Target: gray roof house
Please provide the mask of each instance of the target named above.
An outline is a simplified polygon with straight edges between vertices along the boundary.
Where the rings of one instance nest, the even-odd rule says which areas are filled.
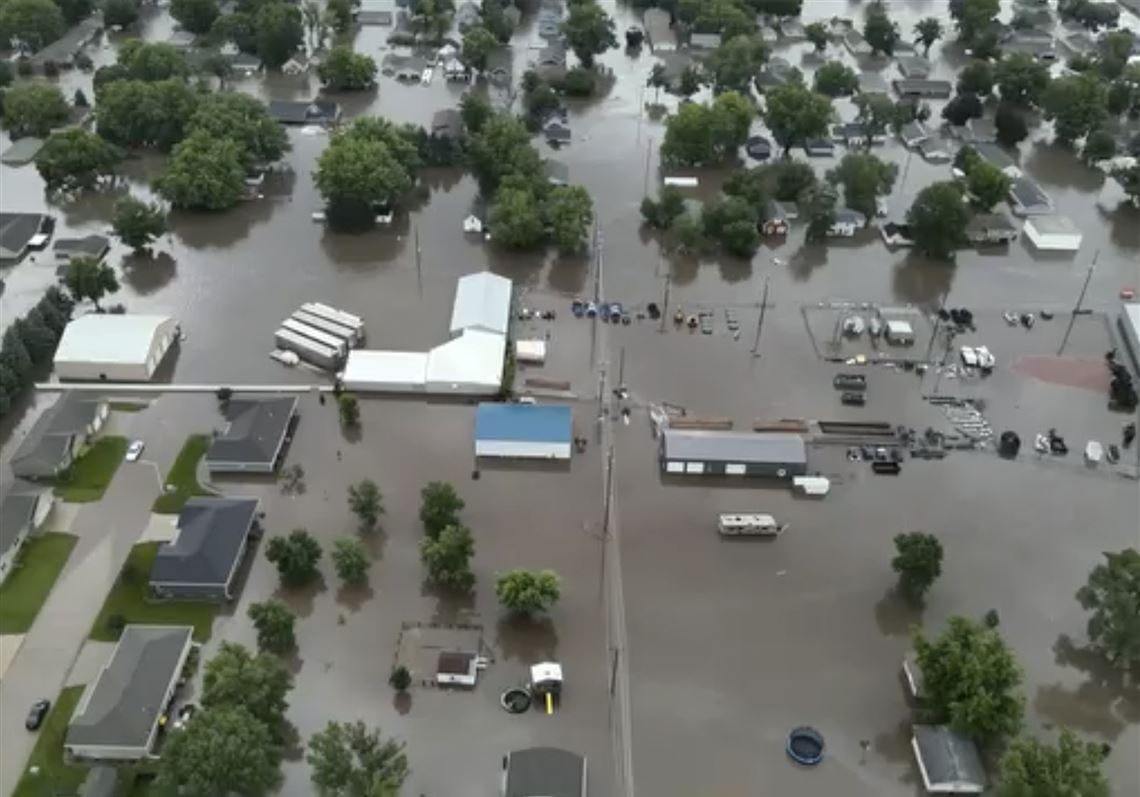
[[[10,464],[15,477],[30,479],[50,479],[56,477],[70,465],[81,448],[101,427],[109,412],[109,406],[105,400],[83,398],[81,394],[69,391],[64,393],[33,425],[13,455]]]
[[[953,731],[947,726],[915,725],[913,729],[912,745],[925,789],[931,793],[982,793],[986,787],[988,780],[976,745],[970,740]]]
[[[150,589],[158,597],[188,600],[226,601],[234,599],[235,578],[257,523],[258,500],[254,498],[194,497],[187,502],[178,516],[176,537],[158,548],[149,577]]]
[[[1053,203],[1047,194],[1033,181],[1025,177],[1018,177],[1011,181],[1009,192],[1009,200],[1014,213],[1020,216],[1028,216],[1047,215],[1053,212]]]
[[[803,145],[804,152],[809,156],[818,157],[824,157],[833,156],[835,149],[835,145],[831,140],[824,138],[816,138],[805,141]]]
[[[1022,173],[1015,160],[1003,149],[995,143],[983,141],[978,141],[969,145],[978,155],[982,160],[1001,171],[1009,178],[1014,179],[1021,177]]]
[[[914,148],[930,137],[930,132],[921,121],[914,121],[905,125],[900,129],[899,134],[900,139],[907,148]]]
[[[720,33],[691,33],[689,41],[689,45],[690,49],[708,50],[713,50],[721,46],[722,41],[722,37]]]
[[[91,257],[101,261],[110,249],[110,241],[106,236],[92,234],[83,237],[73,238],[58,238],[53,245],[53,252],[58,260],[67,261],[74,257]]]
[[[945,99],[950,97],[953,89],[952,85],[949,81],[913,78],[893,81],[893,86],[900,97],[913,97],[922,98]]]
[[[161,721],[172,700],[192,644],[193,627],[187,626],[127,625],[124,630],[107,663],[93,684],[87,688],[68,727],[63,747],[66,753],[77,759],[117,761],[136,761],[149,757],[153,752]]]
[[[850,53],[855,56],[869,56],[872,52],[872,48],[863,36],[858,31],[851,29],[846,32],[843,36],[843,44]]]
[[[672,429],[666,428],[661,436],[660,451],[661,468],[667,474],[789,477],[806,474],[807,460],[804,440],[800,435],[781,433],[761,433]]]
[[[929,60],[921,56],[915,55],[903,55],[896,58],[900,73],[906,78],[926,78],[929,76],[931,67]]]
[[[0,501],[0,585],[12,571],[21,547],[28,537],[43,523],[51,509],[54,500],[50,492],[19,492],[9,491]]]
[[[643,24],[651,49],[656,52],[672,51],[677,49],[677,41],[676,36],[671,26],[671,17],[669,12],[658,8],[648,8],[643,15]]]
[[[307,101],[272,100],[268,103],[267,110],[269,117],[282,124],[311,125],[323,125],[334,124],[339,120],[341,111],[339,105],[334,101],[318,99]]]
[[[859,93],[864,94],[887,94],[889,89],[887,82],[878,72],[865,71],[859,74]]]
[[[257,399],[230,399],[224,411],[227,422],[225,429],[215,436],[205,456],[206,465],[211,473],[273,473],[277,468],[297,414],[296,410],[298,399],[294,396],[277,396]]]
[[[543,136],[548,142],[562,144],[567,144],[571,142],[572,138],[572,132],[564,118],[559,116],[553,116],[544,123],[542,127]]]
[[[462,137],[463,127],[462,116],[459,110],[453,108],[449,109],[442,109],[434,113],[431,121],[430,134],[435,137],[446,138],[457,140]]]
[[[1021,233],[1008,217],[1000,213],[982,213],[974,216],[966,226],[966,237],[973,244],[988,244],[1009,243],[1017,239]]]
[[[454,21],[461,31],[480,24],[482,18],[479,6],[475,3],[467,0],[458,5],[455,10],[454,17]]]
[[[504,757],[503,797],[587,797],[587,763],[584,757],[562,749],[546,747],[536,747],[513,751]]]
[[[13,213],[5,212],[0,214],[0,265],[13,265],[19,262],[30,249],[34,248],[34,240],[37,235],[45,234],[45,229],[50,226],[50,216],[37,213]]]

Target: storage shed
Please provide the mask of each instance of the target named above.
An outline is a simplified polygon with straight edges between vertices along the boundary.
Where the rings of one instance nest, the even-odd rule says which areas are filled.
[[[61,380],[90,380],[138,382],[149,380],[180,332],[174,317],[159,315],[108,314],[90,314],[70,322],[64,330],[54,360],[56,377]]]
[[[799,435],[783,433],[754,433],[725,431],[683,430],[665,428],[661,439],[660,456],[662,470],[669,474],[716,475],[788,478],[805,474],[807,470],[806,446],[803,438]]]
[[[511,310],[511,294],[512,284],[510,280],[488,272],[466,275],[458,280],[449,331],[453,337],[461,334],[466,330],[480,330],[504,335],[508,332]]]
[[[1037,249],[1048,251],[1061,251],[1074,252],[1079,249],[1083,238],[1082,234],[1068,217],[1050,215],[1030,218],[1025,222],[1024,229],[1026,236]]]
[[[536,364],[544,364],[547,352],[547,346],[546,341],[538,339],[518,340],[515,345],[515,353],[516,359],[519,363]]]
[[[572,436],[572,412],[569,406],[526,404],[481,403],[477,408],[475,422],[475,457],[546,459],[568,460],[571,456]]]
[[[974,742],[945,726],[917,725],[913,727],[912,745],[925,789],[930,794],[979,794],[985,790],[987,780],[979,752]]]
[[[503,758],[503,776],[502,797],[587,797],[587,762],[584,757],[562,749],[547,747],[536,747],[513,751]]]
[[[343,385],[347,390],[373,392],[406,393],[422,392],[425,386],[428,354],[417,352],[374,350],[354,350],[349,353],[341,379]]]

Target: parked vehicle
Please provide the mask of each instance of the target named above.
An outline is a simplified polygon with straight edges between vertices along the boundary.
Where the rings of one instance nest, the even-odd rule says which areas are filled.
[[[837,389],[846,391],[851,390],[862,391],[866,390],[866,376],[859,374],[842,373],[836,375],[833,379],[833,386]]]
[[[771,515],[765,514],[720,514],[718,520],[718,532],[723,536],[760,536],[777,537],[789,528],[789,524],[779,525]]]
[[[25,723],[26,730],[34,731],[40,728],[44,721],[51,707],[51,701],[44,699],[39,699],[33,703],[29,710]]]
[[[889,461],[876,461],[872,463],[872,471],[877,474],[882,475],[898,475],[901,471],[901,466],[898,462],[887,460]]]
[[[840,398],[842,404],[852,406],[864,406],[866,402],[866,396],[865,392],[843,392]]]
[[[134,440],[128,447],[125,457],[126,461],[133,462],[139,459],[144,449],[145,445],[144,441],[140,440]]]
[[[971,368],[975,368],[979,366],[979,361],[976,350],[972,347],[968,346],[962,346],[960,349],[960,357],[964,365]]]

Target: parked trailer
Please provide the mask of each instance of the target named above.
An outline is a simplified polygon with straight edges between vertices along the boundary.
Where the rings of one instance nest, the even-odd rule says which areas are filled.
[[[301,310],[349,328],[353,330],[358,344],[364,341],[365,332],[363,320],[357,316],[318,302],[311,302],[300,306]]]
[[[788,529],[789,524],[778,524],[774,518],[768,514],[748,513],[750,514],[719,514],[717,527],[720,535],[729,537],[738,536],[751,536],[774,537],[778,536]]]
[[[357,344],[356,335],[353,329],[317,316],[302,310],[298,310],[292,315],[293,319],[333,336],[343,341],[349,349],[355,348]]]
[[[282,322],[282,327],[335,351],[339,357],[343,358],[347,354],[348,346],[344,340],[291,318]]]
[[[277,329],[275,336],[276,345],[279,349],[295,352],[302,360],[328,370],[337,370],[340,366],[342,358],[337,351],[291,331],[285,328]]]

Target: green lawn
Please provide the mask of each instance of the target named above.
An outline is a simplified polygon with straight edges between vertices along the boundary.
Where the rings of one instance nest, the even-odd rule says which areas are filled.
[[[91,632],[90,638],[99,641],[116,641],[121,633],[122,625],[134,623],[164,625],[189,625],[194,627],[194,639],[199,642],[208,642],[212,631],[212,623],[218,608],[214,603],[200,602],[151,601],[148,587],[149,574],[160,543],[140,543],[132,548],[127,561],[99,613]],[[118,616],[123,621],[112,624],[111,618]]]
[[[55,532],[48,532],[29,538],[23,545],[14,569],[0,587],[0,634],[19,634],[28,630],[62,570],[77,540],[76,536]]]
[[[211,442],[210,435],[192,435],[186,440],[166,478],[167,489],[172,484],[174,489],[158,497],[152,508],[154,512],[164,514],[177,514],[190,497],[212,494],[198,484],[196,476],[198,464],[208,449]]]
[[[64,688],[56,700],[40,730],[26,769],[14,792],[12,797],[41,797],[45,795],[76,794],[88,773],[85,767],[65,765],[63,758],[63,744],[67,728],[76,706],[82,696],[85,687],[81,685]],[[32,767],[39,767],[35,775],[31,773]],[[29,706],[33,698],[39,696],[28,696]]]
[[[129,444],[126,438],[115,436],[107,436],[98,439],[85,450],[81,455],[56,482],[55,495],[66,501],[80,503],[97,501],[101,499],[123,460]]]

